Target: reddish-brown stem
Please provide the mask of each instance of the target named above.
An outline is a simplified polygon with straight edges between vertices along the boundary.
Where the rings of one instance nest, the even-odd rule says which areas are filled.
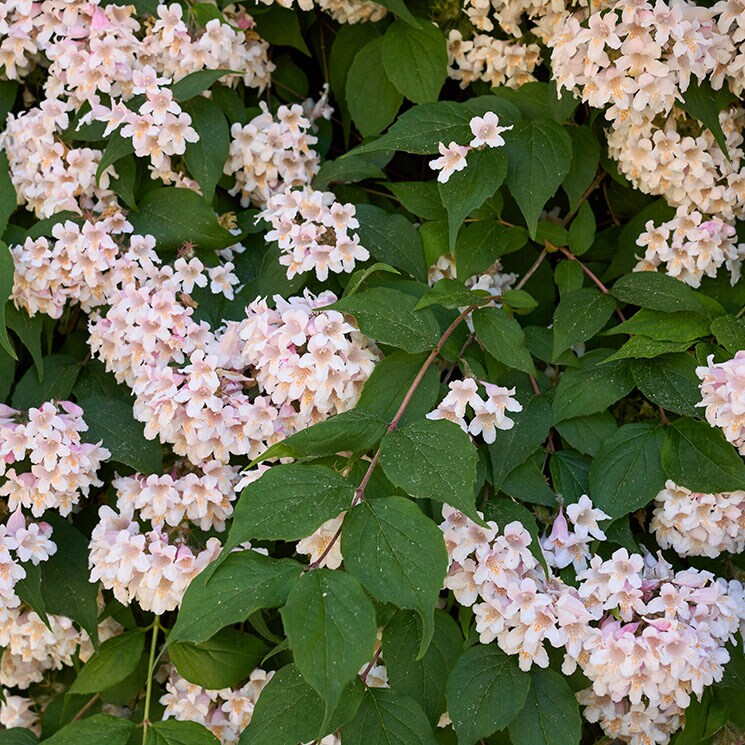
[[[100,695],[97,693],[80,709],[74,717],[72,721],[76,721],[82,719],[85,715],[99,699]]]
[[[535,395],[540,395],[541,393],[540,389],[534,376],[529,374],[529,378],[534,391]]]
[[[548,252],[545,248],[541,252],[538,257],[534,263],[525,275],[521,279],[518,283],[515,289],[518,290],[522,289],[529,279],[535,273],[546,257]]]
[[[442,382],[445,386],[448,383],[459,361],[462,359],[463,355],[475,338],[475,335],[472,331],[468,336],[460,350],[457,358],[450,366],[445,377]]]
[[[605,172],[601,170],[590,185],[581,196],[576,205],[561,221],[561,226],[564,227],[568,224],[592,192],[598,187],[605,177]]]
[[[362,679],[363,683],[366,683],[366,679],[368,675],[378,660],[382,651],[382,647],[378,646],[371,660],[365,668],[360,674],[360,678]]]

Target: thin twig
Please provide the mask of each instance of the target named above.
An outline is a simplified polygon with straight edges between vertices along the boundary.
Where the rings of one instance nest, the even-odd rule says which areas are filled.
[[[590,185],[581,196],[574,208],[561,220],[560,224],[563,228],[568,224],[593,191],[598,187],[605,177],[605,172],[601,170]]]
[[[524,275],[514,289],[518,290],[522,289],[529,279],[535,273],[546,257],[549,252],[544,248],[541,252],[538,257],[534,263],[525,275]]]
[[[77,713],[73,718],[72,721],[77,721],[83,718],[84,716],[93,706],[100,698],[100,694],[96,693]]]

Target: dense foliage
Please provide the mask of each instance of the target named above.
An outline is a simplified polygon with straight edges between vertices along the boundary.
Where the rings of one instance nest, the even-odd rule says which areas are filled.
[[[619,741],[636,745],[738,742],[745,725],[745,587],[745,283],[739,279],[745,248],[745,6],[741,0],[604,0],[586,5],[560,0],[246,0],[229,3],[83,0],[0,1],[0,526],[0,745],[301,745],[572,745]]]

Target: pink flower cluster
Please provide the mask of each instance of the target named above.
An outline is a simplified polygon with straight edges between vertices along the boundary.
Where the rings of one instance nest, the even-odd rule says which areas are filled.
[[[513,397],[515,389],[509,389],[472,378],[449,382],[449,392],[435,410],[427,414],[427,418],[433,420],[444,419],[458,424],[463,431],[473,436],[481,435],[486,443],[493,443],[496,438],[496,430],[510,430],[514,425],[514,421],[508,417],[507,412],[522,412],[522,405]],[[479,384],[484,388],[487,398],[482,398],[478,391]],[[469,421],[465,420],[469,406],[472,413]]]
[[[47,401],[38,408],[32,408],[25,414],[4,405],[0,405],[0,476],[5,476],[5,482],[0,488],[0,495],[8,499],[8,508],[13,511],[20,507],[30,510],[34,517],[39,517],[48,509],[58,510],[61,515],[68,515],[82,496],[88,496],[91,487],[103,485],[96,474],[101,462],[111,455],[101,444],[82,443],[81,436],[88,428],[83,419],[83,410],[73,402],[63,401],[56,404]],[[18,471],[14,465],[22,462],[25,466]]]
[[[499,116],[495,113],[490,111],[485,113],[483,117],[475,116],[470,120],[470,127],[473,137],[469,145],[460,145],[453,141],[447,146],[439,142],[439,150],[441,157],[430,161],[429,165],[431,169],[439,171],[437,179],[440,183],[446,183],[454,172],[463,170],[467,166],[466,156],[473,149],[493,148],[503,146],[505,142],[501,135],[504,132],[513,129],[512,125],[505,127],[499,125]]]
[[[735,284],[740,278],[742,259],[745,254],[745,243],[737,243],[736,231],[734,227],[716,218],[705,220],[699,211],[691,211],[686,207],[679,207],[674,218],[657,226],[651,220],[646,223],[645,230],[637,239],[637,245],[646,249],[643,257],[635,267],[634,271],[655,271],[663,265],[666,273],[693,287],[699,287],[703,276],[715,277],[719,268],[724,264],[731,273],[731,285]]]
[[[545,41],[546,34],[563,14],[565,10],[565,0],[487,0],[463,0],[464,11],[472,25],[480,31],[492,32],[497,27],[509,35],[516,37],[523,37],[523,18],[527,17],[532,23],[531,32]]]
[[[11,694],[7,691],[3,690],[3,699],[0,703],[0,725],[8,729],[16,728],[27,729],[39,736],[41,732],[40,721],[40,717],[33,708],[34,704],[33,699]]]
[[[240,194],[242,206],[247,207],[252,204],[263,206],[271,196],[280,193],[289,187],[308,185],[321,166],[319,156],[312,147],[317,143],[317,137],[312,134],[314,123],[319,117],[330,118],[331,112],[324,94],[318,103],[307,102],[305,108],[297,103],[291,106],[282,105],[278,108],[275,117],[271,114],[265,102],[260,102],[261,113],[243,126],[238,121],[232,125],[229,157],[224,168],[224,174],[235,176],[235,186],[230,189],[229,194]]]
[[[135,599],[141,608],[159,615],[178,607],[191,580],[219,555],[222,545],[216,537],[209,538],[202,550],[193,549],[187,544],[189,528],[176,528],[168,532],[153,529],[144,532],[132,506],[142,491],[137,479],[125,479],[117,483],[117,511],[108,506],[102,506],[99,511],[99,522],[92,532],[89,549],[90,582],[100,582],[104,588],[112,590],[115,598],[127,606]],[[131,496],[126,491],[133,487],[136,493]]]
[[[743,384],[745,377],[745,350],[739,350],[732,359],[717,364],[713,360],[713,354],[708,357],[706,366],[696,367],[696,373],[701,381],[700,387],[702,400],[697,406],[704,407],[706,419],[712,427],[719,427],[728,441],[738,448],[740,454],[745,455],[745,388]]]
[[[268,242],[276,241],[283,254],[278,261],[287,268],[287,277],[291,279],[294,275],[314,271],[319,280],[326,281],[329,272],[338,273],[353,271],[357,261],[367,261],[370,253],[360,244],[358,235],[350,232],[359,227],[354,204],[336,202],[335,194],[306,187],[296,190],[288,189],[269,198],[265,207],[257,217],[270,223],[273,228],[264,235]]]
[[[724,645],[733,641],[745,615],[745,591],[739,582],[716,579],[712,573],[691,569],[676,572],[663,558],[631,553],[621,547],[607,560],[593,555],[587,568],[577,572],[577,587],[564,583],[557,574],[545,575],[530,549],[531,537],[519,522],[510,523],[501,530],[493,521],[483,528],[446,505],[442,527],[451,562],[445,585],[462,605],[472,606],[482,644],[495,640],[506,653],[517,655],[522,669],[549,665],[545,643],[565,651],[563,670],[568,676],[579,666],[592,685],[577,695],[589,721],[599,721],[607,735],[635,745],[666,744],[678,726],[692,695],[701,696],[705,687],[721,679],[729,654]],[[604,516],[584,497],[582,502],[571,506],[575,535],[604,538],[596,522]],[[573,561],[572,550],[560,558],[567,531],[565,522],[542,542],[552,550],[551,565],[559,567]]]
[[[654,512],[650,527],[661,547],[674,549],[680,556],[705,556],[714,558],[724,551],[735,554],[745,551],[745,491],[740,490],[722,493],[704,493],[694,492],[669,480],[656,497]]]
[[[132,226],[118,209],[112,208],[99,217],[92,216],[81,225],[69,220],[57,223],[52,229],[52,239],[43,236],[35,239],[29,237],[21,244],[10,246],[15,265],[14,282],[12,298],[17,307],[24,308],[32,317],[40,312],[55,318],[60,318],[68,302],[78,302],[86,313],[108,302],[109,297],[116,289],[136,280],[143,280],[159,261],[152,236],[132,235]]]
[[[491,295],[500,295],[507,290],[511,289],[517,279],[517,275],[504,272],[501,264],[498,259],[486,271],[481,274],[471,276],[463,281],[466,287],[473,290],[482,290],[487,292]],[[456,261],[451,254],[443,254],[437,260],[435,264],[428,268],[428,283],[432,286],[442,278],[457,279]],[[499,302],[494,301],[490,305],[502,306]],[[466,322],[471,324],[470,317]]]

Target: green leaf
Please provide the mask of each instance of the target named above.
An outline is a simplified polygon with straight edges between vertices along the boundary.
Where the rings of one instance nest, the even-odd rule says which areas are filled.
[[[396,275],[400,275],[399,271],[393,267],[383,262],[377,262],[365,268],[355,271],[351,276],[343,294],[347,296],[351,295],[358,291],[364,282],[373,274],[379,271]]]
[[[661,427],[646,422],[622,425],[612,436],[603,443],[593,461],[590,473],[590,491],[593,503],[615,519],[641,508],[650,503],[664,486],[667,477],[661,465],[661,454],[665,435]]]
[[[191,242],[201,249],[221,249],[235,244],[236,238],[218,223],[217,217],[205,199],[189,189],[170,187],[160,187],[148,192],[140,202],[138,211],[130,214],[128,218],[136,234],[155,236],[159,249],[166,251],[179,249],[185,242]]]
[[[695,340],[709,335],[710,328],[715,335],[714,327],[722,321],[724,326],[731,316],[723,316],[711,322],[702,313],[686,311],[681,311],[669,313],[643,308],[633,316],[607,332],[614,333],[639,334],[658,341],[685,342]]]
[[[145,745],[219,745],[219,740],[203,725],[194,721],[182,721],[172,719],[152,723],[149,728]]]
[[[525,706],[508,727],[512,745],[578,745],[581,737],[581,719],[576,698],[563,677],[551,669],[543,669],[533,666],[530,672],[532,683]]]
[[[85,434],[85,439],[90,442],[103,442],[103,446],[109,450],[113,461],[127,465],[144,474],[160,473],[162,469],[162,460],[161,447],[158,441],[145,439],[143,425],[134,419],[131,402],[120,399],[96,395],[83,399],[80,403],[85,413],[85,419],[90,428]]]
[[[26,729],[18,728],[12,728],[0,732],[0,745],[35,745],[38,743],[38,739],[34,733]]]
[[[549,464],[551,476],[557,494],[568,503],[577,502],[583,494],[589,494],[589,475],[591,464],[591,459],[575,450],[565,449],[552,454]]]
[[[596,231],[596,222],[594,214],[588,202],[584,202],[581,206],[576,217],[572,222],[569,229],[568,241],[570,250],[576,255],[581,255],[591,248],[594,242]]]
[[[361,701],[364,687],[357,677],[345,688],[341,702],[331,717],[331,723],[323,728],[324,704],[320,697],[305,680],[296,666],[291,664],[279,669],[261,692],[249,724],[239,739],[240,745],[264,745],[269,742],[273,745],[295,745],[299,742],[310,742],[321,731],[328,734],[343,726],[355,715]]]
[[[200,643],[209,639],[218,631],[228,625],[242,622],[258,609],[281,607],[285,603],[291,589],[299,577],[303,567],[296,561],[289,559],[277,559],[262,555],[252,550],[232,552],[212,571],[203,571],[190,583],[182,601],[177,621],[169,635],[168,642],[185,641]]]
[[[7,398],[13,385],[15,377],[16,361],[4,350],[0,349],[0,401],[5,401]]]
[[[309,56],[310,52],[303,38],[303,32],[301,27],[299,14],[292,9],[273,5],[255,16],[256,30],[262,38],[272,45],[283,46],[289,46],[299,50]]]
[[[401,94],[414,103],[429,103],[437,101],[441,89],[447,77],[448,55],[445,37],[438,27],[429,23],[424,23],[417,27],[403,21],[394,21],[383,36],[382,53],[383,67],[388,78]]]
[[[569,199],[571,210],[576,209],[580,200],[595,178],[598,169],[600,154],[600,146],[597,138],[592,128],[585,125],[575,127],[570,127],[568,131],[572,141],[572,156],[570,168],[562,183],[562,187]]]
[[[33,369],[27,370],[17,384],[13,393],[12,403],[15,408],[26,409],[39,406],[46,401],[68,399],[82,367],[82,363],[66,355],[56,354],[42,358],[42,363],[45,373],[43,383],[40,383],[37,371]]]
[[[431,726],[425,714],[417,702],[390,689],[378,688],[365,690],[365,695],[356,716],[344,729],[344,745],[437,745]]]
[[[665,274],[654,272],[636,272],[621,277],[614,285],[611,292],[618,300],[645,308],[666,312],[687,311],[713,316],[721,315],[724,311],[715,301],[697,292],[682,282]]]
[[[580,452],[593,456],[597,455],[602,443],[611,437],[617,430],[616,421],[608,411],[565,420],[557,424],[556,428],[561,436],[574,448]]]
[[[41,564],[35,565],[30,562],[22,564],[27,576],[17,582],[14,589],[19,598],[30,606],[42,619],[46,625],[50,625],[46,613],[46,608],[41,589]]]
[[[696,417],[700,416],[700,410],[695,406],[700,400],[699,380],[695,372],[697,365],[696,359],[691,354],[680,353],[663,355],[652,359],[635,361],[632,368],[635,384],[647,399],[665,409],[685,416]]]
[[[88,661],[78,674],[69,690],[70,693],[85,694],[99,693],[117,684],[123,680],[135,670],[142,654],[144,647],[145,636],[144,629],[136,629],[112,638],[102,643],[98,651]]]
[[[224,69],[205,69],[187,75],[175,83],[171,87],[173,98],[178,102],[185,102],[193,98],[209,88],[218,80],[228,74],[243,74],[239,71]]]
[[[286,634],[293,652],[295,663],[305,679],[325,701],[325,723],[339,702],[343,690],[363,665],[372,658],[376,641],[377,629],[374,607],[355,578],[345,572],[317,569],[304,574],[295,584],[281,613]]]
[[[442,532],[411,500],[395,496],[362,503],[351,509],[344,519],[341,547],[346,570],[356,577],[367,591],[377,600],[417,612],[422,621],[424,631],[418,653],[418,659],[424,655],[434,632],[434,609],[447,572],[448,558]]]
[[[240,682],[249,676],[252,670],[257,667],[268,650],[265,643],[255,637],[235,629],[224,629],[206,641],[198,644],[190,642],[176,642],[169,645],[169,656],[181,676],[190,682],[210,690],[237,687]]]
[[[13,257],[7,245],[2,241],[0,241],[0,347],[6,351],[14,361],[18,359],[7,332],[6,326],[5,311],[6,303],[10,297],[12,292],[14,281],[14,271],[15,267]]]
[[[418,652],[422,645],[421,625],[416,614],[405,611],[398,611],[385,627],[382,640],[383,652],[391,688],[397,692],[414,699],[424,710],[432,724],[436,724],[445,708],[446,682],[463,646],[463,638],[455,621],[443,611],[435,611],[434,632],[430,645],[422,658],[417,661]]]
[[[4,129],[8,114],[12,109],[15,103],[19,87],[19,82],[14,80],[4,80],[0,82],[0,129]]]
[[[417,298],[402,291],[380,287],[360,291],[351,296],[344,297],[329,307],[354,316],[361,331],[378,342],[400,348],[413,353],[431,350],[438,343],[440,336],[440,328],[432,312],[428,309],[416,311]]]
[[[710,328],[719,343],[726,349],[733,354],[740,350],[745,349],[745,321],[730,315],[724,315],[712,320]],[[700,336],[707,335],[705,331]]]
[[[508,474],[517,466],[526,461],[530,454],[545,442],[551,426],[551,405],[546,396],[535,396],[524,406],[522,411],[510,415],[515,424],[508,430],[497,430],[495,440],[489,447],[492,469],[494,491],[499,490]]]
[[[506,155],[501,148],[472,149],[468,154],[466,168],[452,174],[447,182],[438,184],[441,199],[448,212],[449,242],[451,253],[455,250],[457,234],[466,217],[474,210],[478,208],[504,183],[508,168]]]
[[[372,412],[388,423],[392,420],[406,394],[412,385],[427,357],[425,353],[414,355],[401,351],[387,356],[377,364],[364,386],[357,404],[357,409]],[[439,374],[434,366],[430,366],[415,391],[402,417],[400,425],[422,418],[436,406],[439,393]]]
[[[411,181],[405,182],[386,183],[386,188],[391,191],[406,210],[419,217],[429,220],[438,220],[446,218],[446,212],[441,200],[437,183],[432,181]]]
[[[680,105],[682,109],[698,120],[710,130],[720,148],[729,161],[730,157],[726,145],[726,139],[719,121],[719,113],[730,105],[737,97],[731,93],[727,86],[723,86],[719,91],[714,91],[709,81],[705,80],[700,82],[692,77],[688,87],[683,96],[683,100]]]
[[[313,183],[315,188],[323,190],[333,183],[354,183],[371,178],[385,179],[385,174],[377,164],[363,156],[354,156],[352,157],[325,161],[314,178]]]
[[[17,204],[16,192],[10,177],[10,169],[6,153],[0,150],[0,237],[4,234],[11,216],[15,211],[18,205]]]
[[[230,145],[230,133],[226,118],[219,106],[213,101],[200,96],[186,103],[182,109],[192,117],[192,126],[200,137],[196,143],[187,142],[184,157],[184,162],[190,174],[198,183],[207,202],[212,202],[216,186],[223,174],[223,168],[228,157]]]
[[[122,136],[120,127],[111,133],[104,151],[96,171],[96,183],[98,186],[101,176],[105,170],[130,154],[134,153],[134,145],[131,138]]]
[[[476,335],[486,350],[490,354],[497,360],[508,366],[529,374],[537,374],[531,356],[526,346],[525,335],[519,323],[502,309],[490,307],[474,311],[472,315],[474,328]]]
[[[606,359],[605,363],[611,362],[616,360],[631,359],[651,359],[663,355],[686,351],[691,346],[691,342],[682,342],[660,341],[654,340],[641,335],[635,335],[621,346],[621,348]]]
[[[569,171],[572,155],[572,146],[571,141],[564,128],[553,120],[540,118],[515,124],[514,129],[505,136],[506,147],[509,154],[509,167],[506,181],[525,218],[531,236],[535,235],[538,219],[548,199],[552,197]]]
[[[397,16],[411,25],[416,28],[420,28],[420,23],[411,13],[406,4],[405,0],[380,0],[379,4],[387,8]]]
[[[522,314],[529,313],[536,309],[538,305],[537,300],[524,290],[505,290],[502,294],[502,301],[503,307],[512,309],[515,313]]]
[[[427,275],[421,238],[411,222],[399,214],[390,214],[378,207],[363,204],[356,207],[356,216],[360,223],[357,233],[361,243],[375,259],[391,265],[407,273],[416,279],[425,281]]]
[[[711,493],[734,491],[745,488],[745,464],[735,449],[725,438],[721,431],[711,427],[706,423],[686,418],[681,418],[671,424],[666,430],[665,441],[662,450],[662,465],[669,478],[677,484],[696,492]]]
[[[97,607],[98,585],[89,581],[88,559],[89,555],[87,538],[83,535],[65,519],[51,512],[47,512],[44,519],[52,525],[57,552],[42,564],[42,579],[41,590],[47,613],[66,616],[74,620],[87,632],[97,646],[97,626],[98,612]]]
[[[692,745],[707,744],[712,742],[712,737],[724,727],[730,718],[730,713],[725,705],[716,700],[711,688],[706,688],[701,701],[693,696],[689,705],[685,711],[684,727],[675,738],[675,745]]]
[[[507,655],[495,645],[477,645],[463,653],[456,663],[447,684],[448,711],[458,736],[458,745],[471,745],[499,730],[506,728],[516,717],[525,704],[531,684],[531,676],[519,669],[516,657]]]
[[[526,230],[520,227],[510,227],[502,225],[496,221],[481,220],[465,226],[460,232],[458,236],[456,259],[457,276],[464,280],[484,272],[492,266],[497,259],[504,255],[515,252],[524,247],[528,240],[528,235]]]
[[[437,153],[439,142],[467,142],[473,137],[469,126],[472,116],[468,109],[461,104],[449,100],[415,106],[403,113],[383,136],[352,151],[354,155],[381,150],[396,150],[423,155]]]
[[[557,501],[556,496],[548,484],[542,470],[544,458],[540,451],[526,461],[510,471],[501,486],[501,490],[506,494],[521,502],[532,504],[539,504],[555,508]]]
[[[130,736],[137,726],[133,723],[125,719],[102,714],[98,714],[78,721],[74,721],[58,731],[51,737],[44,740],[45,745],[103,745],[127,745]]]
[[[476,478],[477,452],[468,435],[462,431],[458,425],[445,420],[424,420],[393,431],[382,439],[380,462],[384,472],[391,482],[415,498],[430,498],[442,503],[447,503],[478,520],[475,510],[474,482]]]
[[[354,486],[327,466],[290,464],[273,466],[257,480],[247,486],[236,506],[233,523],[229,535],[228,546],[234,547],[250,539],[269,540],[299,540],[309,535],[323,523],[350,507],[354,494]]]
[[[607,409],[618,400],[630,392],[634,386],[630,363],[625,360],[601,364],[608,350],[596,350],[582,357],[582,367],[578,369],[569,369],[565,370],[556,389],[554,401],[554,423],[559,422],[565,419],[601,412]]]
[[[568,348],[578,343],[586,341],[594,336],[603,328],[615,309],[615,301],[613,297],[594,288],[587,287],[578,289],[563,296],[555,310],[553,319],[554,327],[553,355],[555,359]]]
[[[383,61],[383,38],[375,38],[364,46],[356,55],[348,71],[346,83],[346,99],[352,119],[361,133],[365,137],[378,134],[393,121],[403,101],[403,97],[384,72]]]
[[[305,456],[320,457],[348,451],[356,453],[363,453],[375,447],[384,434],[388,423],[376,414],[357,409],[353,409],[311,426],[272,446],[252,463],[256,463],[271,458],[291,457],[296,458]]]
[[[7,327],[14,331],[20,340],[31,355],[36,369],[39,382],[44,382],[44,366],[42,356],[42,350],[41,337],[45,316],[38,314],[31,318],[25,310],[18,310],[10,301],[5,307]]]
[[[451,309],[467,306],[481,302],[488,296],[487,292],[480,290],[474,291],[467,288],[463,283],[453,279],[444,278],[438,281],[424,294],[415,307],[416,310],[436,304]]]

